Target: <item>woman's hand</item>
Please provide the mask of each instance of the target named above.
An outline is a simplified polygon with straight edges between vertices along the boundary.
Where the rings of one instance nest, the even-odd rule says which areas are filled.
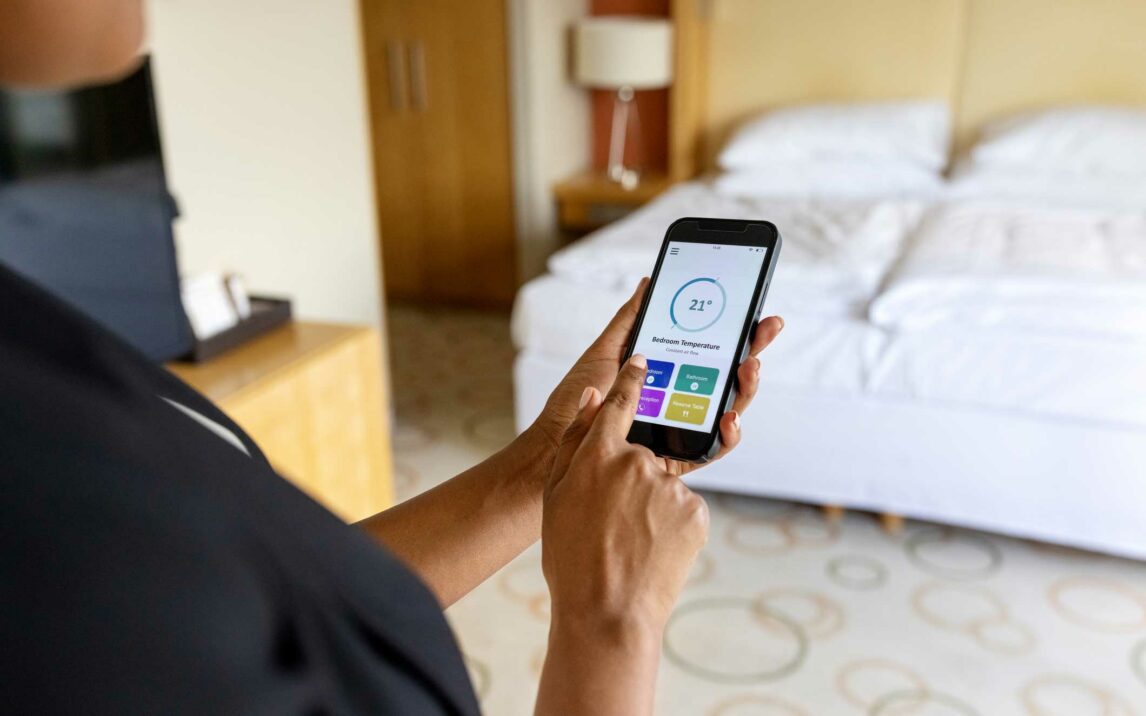
[[[551,595],[550,640],[536,707],[537,715],[632,715],[652,713],[662,632],[694,561],[707,538],[708,506],[678,478],[698,466],[655,456],[648,448],[627,442],[646,374],[646,359],[636,355],[617,372],[648,283],[642,279],[637,291],[554,391],[535,427],[551,435],[561,433],[543,501],[542,564]],[[740,442],[740,417],[758,391],[761,364],[757,356],[784,327],[781,318],[771,316],[757,324],[747,358],[737,369],[738,392],[731,410],[721,417],[722,457]]]
[[[589,385],[597,399],[613,383],[648,284],[643,279],[636,291],[552,393],[543,412],[533,425],[504,449],[465,472],[397,506],[362,521],[363,528],[411,566],[431,588],[444,606],[451,604],[536,541],[541,527],[543,493],[563,437],[579,411],[579,398]],[[732,409],[721,421],[723,453],[740,442],[739,418],[757,390],[760,363],[753,357],[769,343],[783,325],[777,317],[760,322],[750,350],[753,355],[739,367],[740,393]],[[665,472],[679,476],[694,466],[658,458],[649,458]]]
[[[704,500],[693,492],[647,448],[626,442],[646,373],[646,359],[637,355],[624,365],[605,399],[594,386],[584,389],[580,409],[565,435],[554,461],[544,500],[542,530],[542,566],[551,594],[550,644],[537,704],[537,714],[651,714],[662,632],[691,566],[707,538],[708,512]]]
[[[647,278],[642,278],[634,294],[619,310],[602,333],[583,354],[551,394],[542,413],[537,419],[529,432],[539,434],[555,449],[577,413],[579,400],[586,387],[592,387],[603,394],[612,384],[625,351],[649,282]],[[737,394],[731,409],[720,418],[721,449],[715,458],[721,457],[735,447],[741,440],[740,419],[756,395],[759,385],[761,365],[758,356],[784,328],[781,317],[773,316],[764,319],[757,324],[749,350],[749,355],[739,366],[737,372]],[[701,466],[662,458],[664,468],[679,477]]]
[[[648,449],[625,440],[633,420],[646,373],[646,360],[638,354],[623,366],[605,399],[593,386],[585,389],[581,409],[567,432],[556,456],[543,505],[542,541],[543,569],[551,590],[553,619],[602,620],[608,624],[631,623],[657,631],[664,625],[695,557],[706,540],[708,519],[706,503],[680,480]]]

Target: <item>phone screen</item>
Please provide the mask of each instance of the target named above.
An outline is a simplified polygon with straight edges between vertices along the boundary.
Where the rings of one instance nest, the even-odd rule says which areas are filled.
[[[753,296],[768,249],[754,246],[669,241],[657,279],[648,301],[643,320],[633,346],[633,352],[646,356],[648,369],[635,420],[708,434],[719,416],[721,397],[732,370],[745,320],[751,310]]]

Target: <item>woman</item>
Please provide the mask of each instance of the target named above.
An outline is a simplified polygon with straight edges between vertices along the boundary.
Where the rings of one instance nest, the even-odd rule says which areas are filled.
[[[208,401],[63,304],[0,266],[0,486],[4,496],[0,569],[0,704],[20,713],[477,713],[478,706],[442,611],[542,536],[544,572],[553,598],[550,642],[537,703],[538,714],[649,714],[662,630],[708,528],[705,503],[678,479],[691,466],[664,460],[625,440],[646,370],[641,356],[617,368],[646,285],[645,281],[555,390],[538,421],[500,453],[426,493],[351,527],[343,524],[274,473],[254,443]],[[0,0],[0,84],[60,85],[109,79],[131,69],[143,37],[140,0]],[[720,422],[725,451],[740,440],[739,418],[759,384],[759,353],[782,328],[782,320],[762,320],[748,359],[739,367],[740,397]]]

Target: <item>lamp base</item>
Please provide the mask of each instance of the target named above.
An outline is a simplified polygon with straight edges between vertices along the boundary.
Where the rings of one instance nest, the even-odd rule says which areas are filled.
[[[625,190],[630,191],[635,190],[640,183],[640,175],[636,170],[627,168],[621,170],[617,175],[610,174],[610,179],[618,184]]]
[[[610,140],[609,161],[607,176],[627,190],[633,190],[640,182],[639,172],[633,168],[626,167],[624,161],[625,146],[631,120],[639,126],[639,116],[634,102],[634,91],[632,87],[624,86],[618,89],[614,105]]]

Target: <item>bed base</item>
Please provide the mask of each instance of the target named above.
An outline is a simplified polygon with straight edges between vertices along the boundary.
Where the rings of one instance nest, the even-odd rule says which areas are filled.
[[[905,519],[902,515],[886,512],[882,512],[877,515],[882,529],[889,535],[896,535],[902,532]],[[846,514],[847,508],[838,504],[823,504],[821,508],[825,520],[833,524],[837,524],[841,522]]]
[[[761,398],[745,421],[741,447],[688,480],[694,488],[786,499],[827,506],[825,515],[839,520],[847,508],[875,512],[887,531],[901,530],[906,518],[953,524],[1146,560],[1146,533],[1141,528],[1141,507],[1146,501],[1146,430],[1094,422],[1064,420],[950,404],[834,394],[779,385],[764,385]],[[515,361],[516,419],[519,429],[531,422],[573,359],[557,359],[526,351]]]

